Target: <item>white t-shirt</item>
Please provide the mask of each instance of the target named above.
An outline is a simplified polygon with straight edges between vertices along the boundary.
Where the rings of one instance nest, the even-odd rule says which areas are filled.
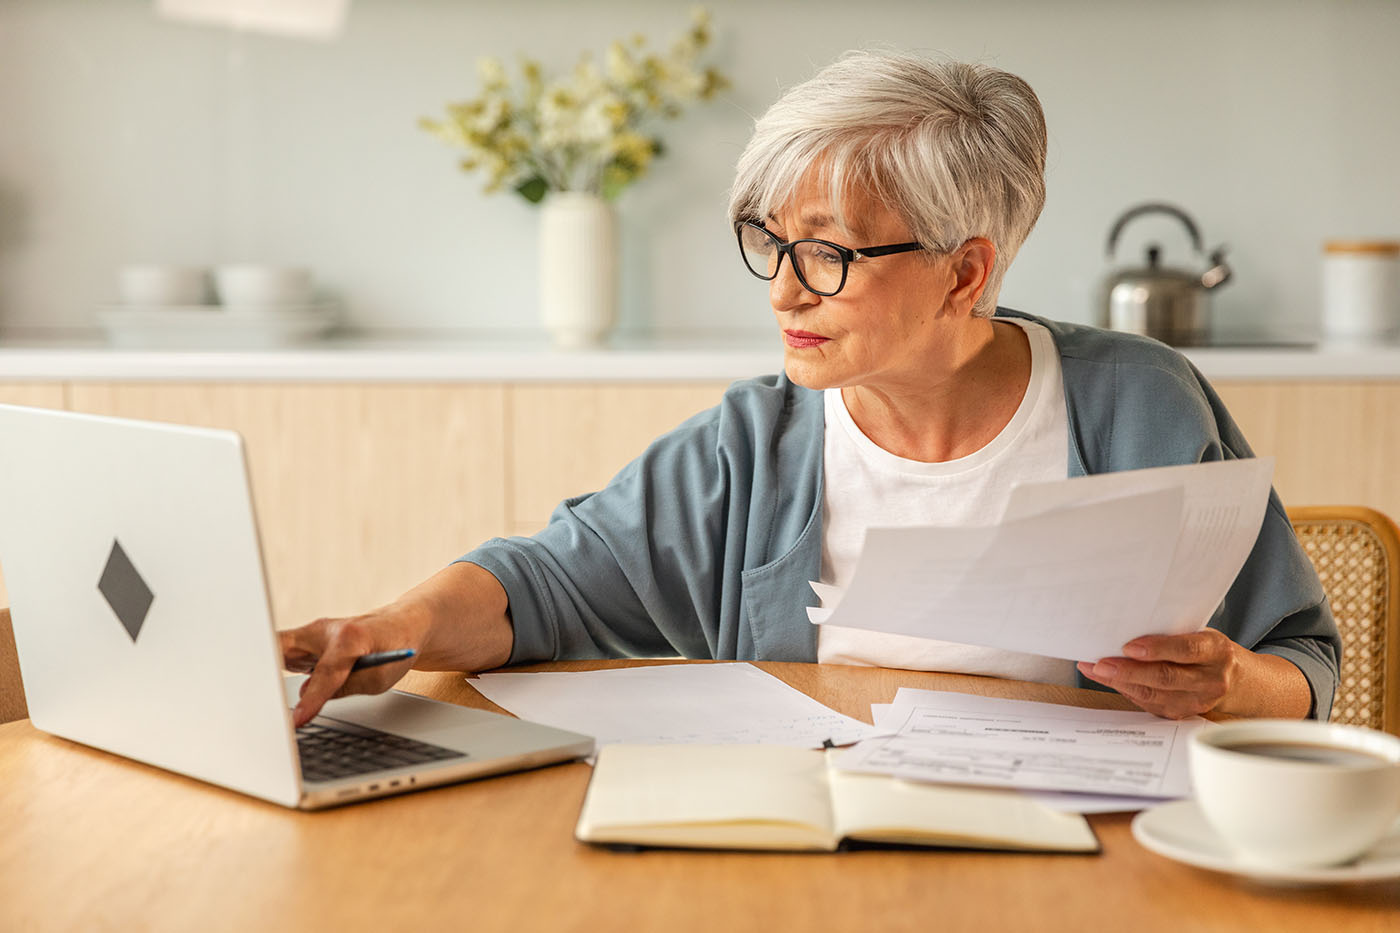
[[[822,582],[844,587],[850,583],[867,528],[918,525],[966,526],[993,524],[1000,519],[1014,484],[1067,478],[1068,429],[1059,356],[1047,328],[1031,321],[1009,319],[1026,330],[1031,350],[1031,372],[1026,392],[1011,420],[991,442],[970,455],[947,462],[929,463],[901,458],[879,447],[859,430],[845,405],[839,388],[824,391],[825,411]],[[1037,682],[1072,684],[1076,681],[1073,661],[900,635],[824,625],[819,627],[818,660],[823,662],[980,674]]]

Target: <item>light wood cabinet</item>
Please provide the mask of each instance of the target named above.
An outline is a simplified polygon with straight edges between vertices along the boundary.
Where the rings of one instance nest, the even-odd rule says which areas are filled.
[[[380,605],[436,571],[479,541],[506,531],[504,390],[502,386],[164,384],[78,384],[72,387],[71,406],[80,411],[234,429],[244,436],[276,622],[283,628],[327,615],[353,614]]]
[[[65,407],[65,386],[60,383],[0,383],[0,403],[8,404],[60,409]]]
[[[276,620],[284,627],[322,616],[361,612],[391,599],[489,536],[537,532],[562,498],[598,489],[660,434],[718,402],[727,382],[386,384],[92,383],[0,384],[0,401],[235,429],[245,437]],[[1275,483],[1286,504],[1361,504],[1400,518],[1400,382],[1224,382],[1215,384],[1257,453],[1277,457]]]
[[[518,385],[509,390],[512,533],[531,534],[544,527],[552,510],[562,499],[602,488],[617,471],[645,450],[649,443],[694,414],[718,404],[728,382],[673,385],[603,384]]]
[[[1400,521],[1400,382],[1228,382],[1215,385],[1257,455],[1275,456],[1275,487],[1286,505],[1346,504],[1371,506]]]

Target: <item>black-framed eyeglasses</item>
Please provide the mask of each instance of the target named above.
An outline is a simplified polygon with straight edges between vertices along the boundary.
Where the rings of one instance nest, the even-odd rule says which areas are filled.
[[[762,280],[771,281],[777,276],[784,255],[790,255],[797,279],[809,292],[825,297],[835,296],[844,287],[850,264],[858,260],[925,249],[922,244],[915,242],[852,249],[825,240],[809,238],[783,242],[755,221],[738,221],[734,227],[743,259],[750,272]]]

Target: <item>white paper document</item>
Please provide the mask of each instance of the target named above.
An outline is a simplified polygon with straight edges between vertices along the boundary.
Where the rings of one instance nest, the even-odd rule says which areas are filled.
[[[1013,488],[1004,519],[1011,520],[1121,495],[1177,487],[1183,490],[1183,503],[1174,551],[1151,623],[1153,632],[1179,634],[1202,628],[1229,589],[1257,538],[1267,505],[1274,468],[1274,457],[1264,457],[1103,474],[1055,483],[1024,484]]]
[[[844,591],[814,583],[823,606],[807,610],[812,622],[971,644],[1073,660],[1090,660],[1119,655],[1123,644],[1143,634],[1180,634],[1204,627],[1253,547],[1266,508],[1273,466],[1272,459],[1250,459],[1098,475],[1014,488],[1004,521],[992,526],[870,528],[851,581]]]
[[[1206,721],[1199,718],[1178,721],[1164,720],[1145,712],[1096,710],[1072,706],[979,697],[933,691],[901,690],[894,704],[874,709],[879,736],[863,740],[837,758],[836,765],[843,770],[887,774],[911,780],[1160,799],[1188,795],[1187,738]],[[1104,801],[1083,801],[1092,809],[1133,809],[1139,802],[1135,800],[1116,806]]]
[[[731,663],[659,665],[579,672],[514,672],[482,674],[467,681],[486,698],[521,718],[594,736],[599,747],[615,743],[642,744],[771,744],[818,748],[827,741],[840,746],[875,733],[870,725],[832,710],[749,663]]]

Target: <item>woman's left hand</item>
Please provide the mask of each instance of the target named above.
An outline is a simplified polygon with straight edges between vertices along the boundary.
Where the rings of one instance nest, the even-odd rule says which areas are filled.
[[[1101,659],[1097,662],[1080,662],[1077,667],[1084,676],[1114,689],[1147,711],[1166,718],[1177,719],[1204,714],[1215,709],[1230,692],[1238,677],[1243,655],[1252,654],[1216,629],[1205,629],[1193,633],[1171,636],[1143,636],[1123,645],[1124,656]]]

